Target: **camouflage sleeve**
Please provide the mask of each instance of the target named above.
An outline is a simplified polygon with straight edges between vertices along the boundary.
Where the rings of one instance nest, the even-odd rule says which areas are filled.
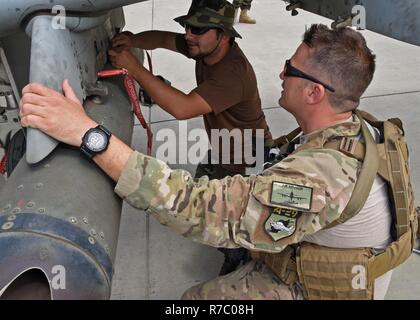
[[[253,178],[245,178],[238,175],[234,177],[227,177],[222,180],[209,180],[207,176],[194,180],[189,172],[182,170],[172,170],[162,161],[134,152],[127,163],[115,189],[116,193],[124,199],[131,205],[142,210],[146,210],[157,218],[161,224],[170,227],[180,234],[194,241],[217,247],[238,247],[234,240],[233,234],[238,228],[241,215],[245,209]]]
[[[209,180],[207,176],[195,181],[188,172],[181,170],[172,170],[163,162],[136,152],[130,158],[116,187],[116,192],[131,205],[140,209],[147,210],[157,218],[162,224],[172,228],[182,235],[194,241],[218,247],[236,247],[240,246],[253,250],[271,252],[280,252],[288,245],[302,241],[304,236],[315,233],[339,217],[350,197],[355,182],[358,165],[357,161],[333,150],[320,150],[308,150],[287,158],[260,176],[253,176],[246,178],[239,176],[227,177],[222,180]]]
[[[236,241],[242,246],[251,250],[271,252],[279,252],[289,245],[301,242],[306,235],[313,234],[329,225],[339,217],[350,199],[355,183],[360,163],[355,159],[348,157],[337,151],[329,149],[309,149],[290,156],[265,172],[263,177],[257,177],[252,189],[250,198],[246,209],[241,219],[240,229]]]

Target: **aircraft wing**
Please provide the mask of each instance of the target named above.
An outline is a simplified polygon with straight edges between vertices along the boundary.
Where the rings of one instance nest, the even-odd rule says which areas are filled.
[[[419,46],[420,46],[420,17],[420,1],[416,0],[403,0],[399,1],[395,0],[282,0],[289,4],[287,8],[295,16],[300,9],[320,15],[330,19],[334,20],[334,26],[339,25],[352,25],[352,22],[357,23],[364,23],[359,18],[365,19],[365,26],[361,29],[366,29],[389,37]]]

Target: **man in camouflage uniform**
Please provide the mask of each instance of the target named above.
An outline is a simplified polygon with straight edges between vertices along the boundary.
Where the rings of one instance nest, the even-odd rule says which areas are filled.
[[[256,20],[250,17],[248,13],[251,8],[252,0],[234,0],[233,3],[234,6],[238,11],[240,8],[241,12],[239,18],[239,22],[241,23],[254,24],[256,23]]]
[[[290,146],[289,155],[273,165],[258,176],[243,177],[239,175],[211,181],[207,176],[194,180],[188,172],[181,170],[172,170],[163,162],[135,151],[112,135],[108,150],[95,156],[92,160],[117,182],[115,192],[131,205],[156,217],[161,223],[193,241],[217,247],[234,248],[242,247],[255,252],[280,253],[303,241],[324,245],[329,242],[338,248],[364,247],[381,248],[389,244],[391,219],[388,195],[380,182],[372,189],[367,201],[360,213],[346,223],[327,229],[328,225],[339,218],[350,198],[361,166],[360,162],[336,150],[323,148],[325,143],[337,137],[358,136],[362,124],[352,112],[358,107],[360,98],[372,80],[375,68],[375,57],[368,48],[362,35],[348,27],[334,30],[322,25],[314,25],[305,33],[304,40],[281,72],[283,92],[278,103],[295,117],[303,132]],[[22,126],[38,128],[55,138],[77,147],[86,131],[98,125],[87,116],[67,82],[63,86],[65,96],[38,84],[31,84],[24,88],[20,106]],[[254,260],[232,273],[193,287],[184,294],[183,299],[302,299],[299,281],[288,287],[262,262]],[[383,292],[374,298],[383,298],[389,283],[388,276]]]

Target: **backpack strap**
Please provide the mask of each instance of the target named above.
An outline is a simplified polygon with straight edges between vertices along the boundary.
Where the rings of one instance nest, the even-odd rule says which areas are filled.
[[[358,111],[354,112],[359,119],[361,124],[361,131],[366,143],[366,149],[363,163],[357,180],[350,199],[347,205],[339,218],[326,227],[329,228],[345,222],[357,214],[358,214],[364,205],[368,197],[379,168],[379,158],[376,144],[363,118]]]
[[[281,147],[295,139],[302,131],[300,127],[298,127],[289,133],[278,138],[274,140],[274,145],[278,147]]]

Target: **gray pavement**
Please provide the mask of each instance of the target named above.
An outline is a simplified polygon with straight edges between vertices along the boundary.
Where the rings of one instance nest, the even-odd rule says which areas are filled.
[[[188,287],[216,276],[222,263],[222,256],[216,249],[193,243],[179,236],[169,229],[162,226],[153,218],[149,217],[125,204],[122,215],[112,296],[113,299],[178,299]],[[285,3],[279,0],[255,1],[251,13],[258,20],[256,25],[237,25],[237,29],[243,37],[239,44],[254,66],[265,113],[273,135],[278,136],[296,126],[291,116],[277,106],[281,85],[278,76],[285,60],[290,57],[301,40],[305,27],[313,23],[322,23],[331,24],[330,20],[308,13],[302,12],[295,18],[285,11]],[[369,46],[377,55],[377,70],[373,83],[364,95],[361,108],[384,118],[397,116],[401,118],[405,124],[407,139],[410,144],[411,160],[414,186],[417,198],[420,199],[420,147],[415,143],[420,134],[420,127],[417,123],[420,119],[420,110],[418,106],[420,99],[420,48],[366,31],[364,31]],[[183,32],[182,28],[171,19],[186,13],[191,0],[154,0],[125,7],[127,30],[137,32],[153,29]],[[195,87],[194,62],[176,54],[163,50],[156,50],[153,54],[155,74],[161,74],[170,80],[175,87],[187,93]],[[420,299],[420,256],[413,255],[405,264],[395,270],[387,299]],[[151,109],[151,118],[154,132],[162,128],[178,129],[178,123],[167,113],[156,107]],[[146,151],[146,137],[143,129],[137,125],[134,134],[133,147],[141,151]],[[202,118],[188,120],[188,129],[203,127]],[[195,165],[173,166],[195,173]],[[145,109],[147,115],[150,109]],[[155,142],[155,148],[160,144]]]

